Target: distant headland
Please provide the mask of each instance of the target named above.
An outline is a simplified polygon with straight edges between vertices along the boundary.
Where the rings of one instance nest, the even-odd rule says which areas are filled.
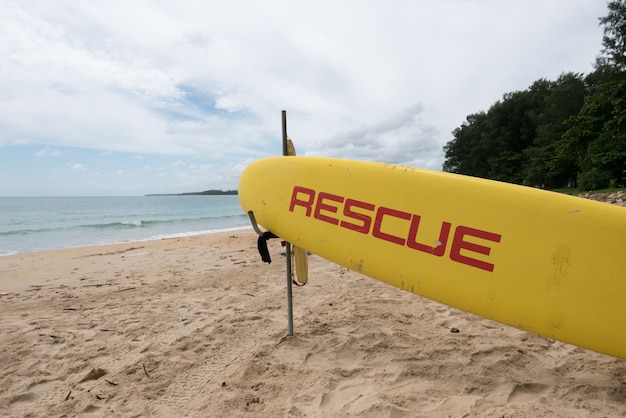
[[[196,192],[192,192],[173,194],[147,194],[144,196],[183,196],[204,195],[238,195],[238,190],[225,190],[227,191],[219,190],[208,190],[206,191]]]

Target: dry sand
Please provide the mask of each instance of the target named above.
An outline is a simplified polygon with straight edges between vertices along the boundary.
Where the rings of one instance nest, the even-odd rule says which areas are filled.
[[[287,337],[284,261],[278,240],[269,241],[274,261],[270,266],[261,262],[252,230],[185,238],[32,253],[0,257],[0,359],[0,415],[16,417],[72,416],[321,417],[626,417],[626,362],[520,331],[432,302],[370,279],[314,256],[310,259],[311,277],[308,285],[294,289],[294,337]]]

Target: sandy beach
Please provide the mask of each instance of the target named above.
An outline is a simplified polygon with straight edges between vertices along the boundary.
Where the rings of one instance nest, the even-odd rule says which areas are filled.
[[[0,356],[2,363],[0,382],[0,416],[27,417],[123,416],[128,417],[262,417],[626,417],[626,361],[574,347],[489,321],[413,295],[355,273],[315,256],[310,257],[310,281],[305,287],[294,287],[294,336],[288,338],[283,249],[277,240],[269,241],[273,264],[263,264],[256,250],[256,235],[249,230],[181,238],[0,256]]]

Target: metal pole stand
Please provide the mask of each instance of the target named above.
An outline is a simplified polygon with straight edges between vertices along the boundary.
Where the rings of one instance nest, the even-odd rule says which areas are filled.
[[[292,298],[292,249],[291,243],[287,242],[286,245],[286,269],[287,291],[287,303],[288,325],[288,336],[293,336],[293,321]],[[283,152],[283,156],[288,156],[288,137],[287,133],[286,110],[282,110],[282,132]]]

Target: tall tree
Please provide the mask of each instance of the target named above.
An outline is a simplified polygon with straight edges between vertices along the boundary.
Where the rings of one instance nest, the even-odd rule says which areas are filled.
[[[443,165],[443,170],[460,174],[470,175],[485,178],[489,176],[489,168],[485,163],[489,152],[489,148],[485,140],[485,136],[487,117],[484,112],[469,115],[464,123],[453,131],[454,139],[448,142],[444,147],[446,159]]]
[[[555,82],[542,79],[535,82],[526,90],[506,94],[485,113],[470,115],[462,126],[453,131],[454,139],[444,147],[446,158],[443,169],[451,172],[489,178],[502,181],[551,188],[564,187],[574,183],[579,172],[580,156],[576,153],[571,141],[562,141],[562,135],[572,126],[565,123],[574,119],[582,107],[587,91],[582,74],[564,73]]]
[[[453,131],[454,139],[444,146],[446,158],[443,169],[447,171],[480,177],[496,179],[501,181],[519,183],[523,182],[523,168],[526,158],[522,151],[532,143],[535,133],[535,126],[531,116],[533,109],[542,100],[537,100],[536,91],[530,90],[505,94],[502,100],[495,103],[487,112],[470,115],[462,126]]]
[[[626,71],[626,0],[611,0],[608,4],[609,11],[607,16],[600,18],[600,24],[604,26],[603,47],[601,54],[596,60],[596,68],[601,70],[610,69],[620,71]]]
[[[571,128],[563,135],[561,143],[561,152],[568,154],[569,158],[575,158],[580,171],[578,177],[581,188],[594,189],[608,187],[611,181],[615,184],[624,184],[626,180],[626,81],[614,81],[601,84],[593,88],[593,94],[587,96],[585,103],[578,115],[574,118]]]
[[[567,122],[579,112],[583,105],[585,96],[587,91],[582,74],[566,73],[560,76],[558,80],[549,84],[548,92],[544,97],[544,104],[535,110],[534,119],[537,126],[536,133],[532,146],[523,151],[529,159],[525,167],[525,184],[549,188],[555,188],[562,187],[575,182],[578,171],[576,158],[569,157],[565,154],[558,154],[557,149],[561,138],[568,128]]]
[[[603,48],[595,63],[595,71],[586,78],[590,88],[583,107],[572,123],[569,130],[563,135],[560,146],[561,155],[565,154],[576,158],[579,169],[578,180],[580,186],[588,189],[606,187],[611,183],[623,185],[626,181],[626,0],[613,0],[608,3],[608,14],[600,19],[600,24],[604,26]]]

